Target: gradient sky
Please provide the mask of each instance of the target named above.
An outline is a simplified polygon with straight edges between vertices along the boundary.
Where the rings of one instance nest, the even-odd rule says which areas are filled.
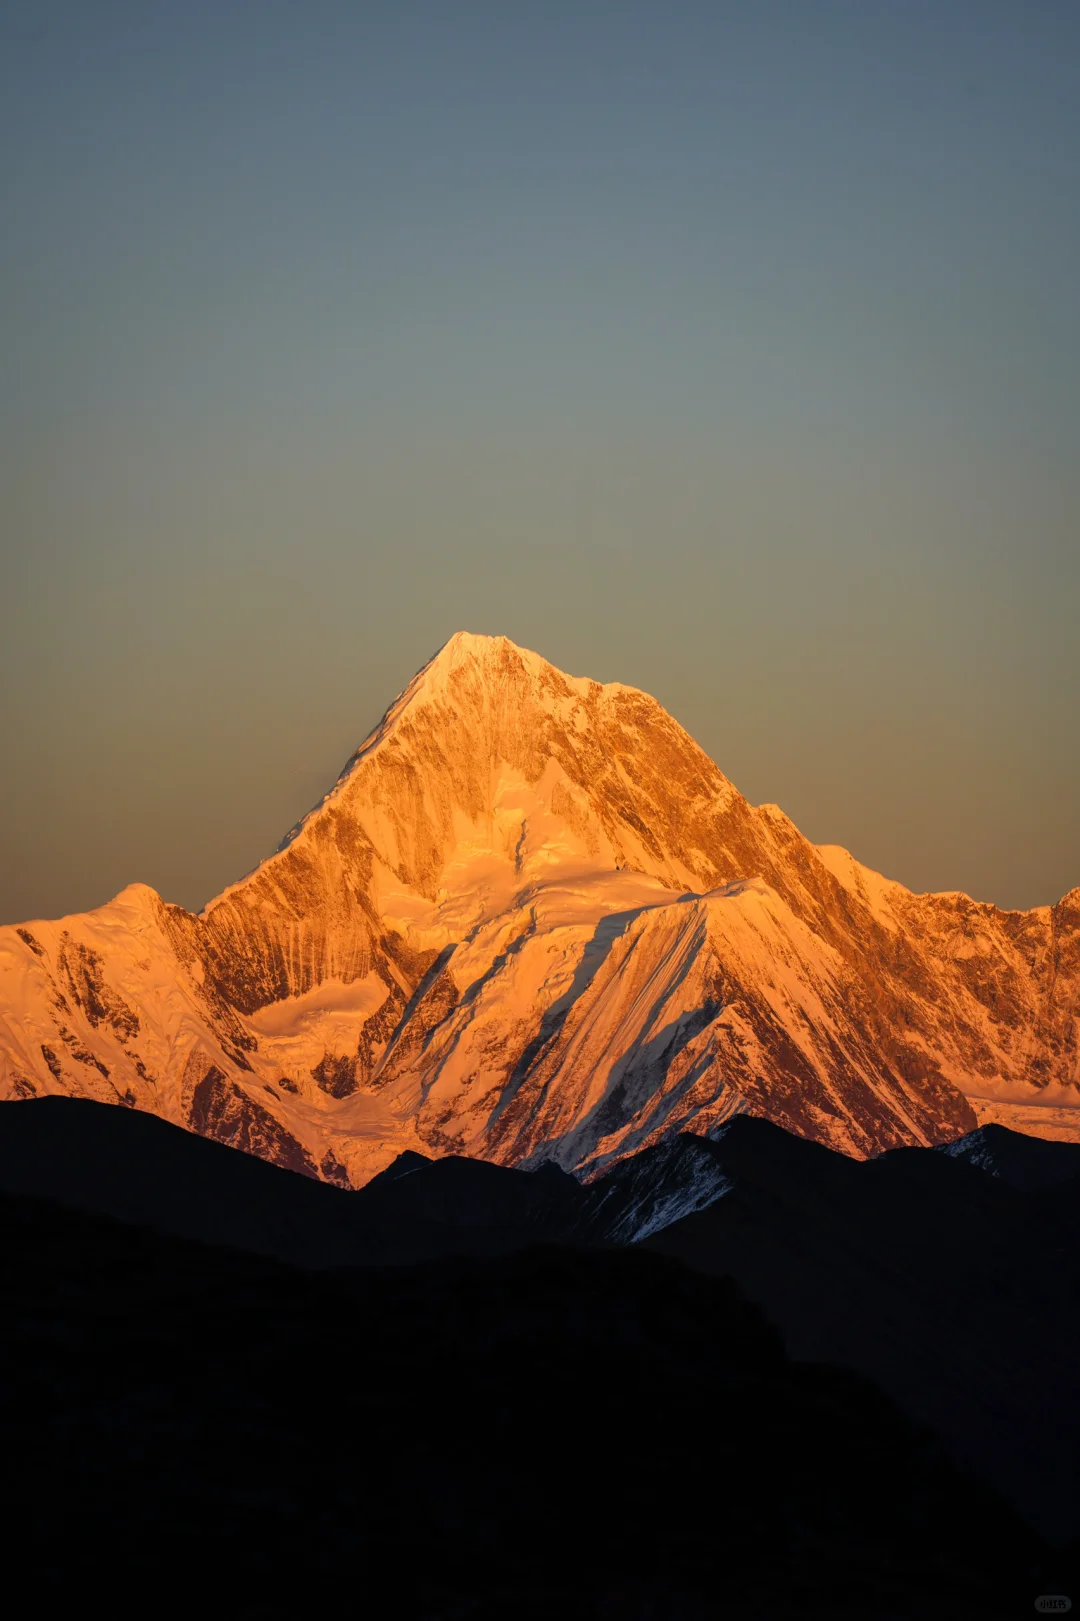
[[[1080,881],[1080,13],[1077,0],[652,0],[428,0],[0,0],[0,548],[0,748],[5,816],[0,921],[85,909],[136,879],[193,908],[250,868],[329,785],[346,757],[418,667],[456,628],[507,634],[573,673],[626,681],[655,693],[753,801],[778,801],[812,839],[836,843],[916,889],[959,888],[1010,907],[1048,903]]]

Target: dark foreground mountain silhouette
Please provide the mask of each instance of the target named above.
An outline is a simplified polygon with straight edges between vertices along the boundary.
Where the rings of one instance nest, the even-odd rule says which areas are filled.
[[[940,1447],[871,1386],[845,1370],[792,1364],[776,1333],[731,1281],[708,1278],[641,1249],[530,1248],[509,1256],[340,1272],[302,1270],[236,1250],[213,1248],[30,1197],[0,1194],[4,1295],[19,1324],[19,1356],[5,1378],[5,1577],[44,1610],[102,1595],[115,1613],[340,1614],[440,1618],[659,1617],[988,1618],[1030,1614],[1032,1598],[1061,1576],[1049,1551],[998,1496],[957,1470]]]
[[[657,1253],[707,1275],[729,1276],[780,1331],[790,1356],[833,1364],[876,1381],[912,1419],[934,1430],[955,1460],[994,1484],[1045,1534],[1066,1538],[1080,1522],[1076,1458],[1080,1449],[1080,1397],[1074,1368],[1080,1321],[1077,1257],[1080,1234],[1080,1146],[1043,1143],[994,1126],[946,1150],[899,1149],[872,1161],[855,1161],[750,1116],[735,1117],[714,1141],[687,1135],[644,1151],[586,1187],[551,1165],[529,1173],[460,1158],[429,1161],[410,1153],[357,1193],[324,1186],[141,1114],[74,1100],[49,1099],[0,1110],[0,1187],[13,1194],[45,1197],[173,1234],[326,1270],[432,1263],[443,1257],[493,1258],[535,1242]]]

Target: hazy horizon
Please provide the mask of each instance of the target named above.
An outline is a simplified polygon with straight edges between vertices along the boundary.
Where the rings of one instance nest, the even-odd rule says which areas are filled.
[[[918,890],[958,889],[1011,908],[1051,903],[1080,882],[1080,332],[1075,291],[1080,282],[1080,12],[1073,4],[918,0],[534,4],[190,4],[8,0],[0,9],[6,255],[1,263],[0,642],[6,855],[0,871],[0,922],[86,910],[138,880],[193,910],[252,868],[331,785],[343,763],[420,666],[459,628],[506,635],[571,673],[642,687],[662,702],[752,803],[776,801],[805,833]]]

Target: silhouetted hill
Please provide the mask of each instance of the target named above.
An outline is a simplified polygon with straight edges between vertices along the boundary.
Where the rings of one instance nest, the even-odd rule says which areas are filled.
[[[1014,1131],[999,1124],[992,1123],[983,1126],[955,1142],[941,1147],[940,1152],[951,1157],[958,1157],[1024,1191],[1054,1186],[1080,1176],[1080,1144],[1043,1139]]]
[[[534,1248],[506,1257],[331,1275],[194,1243],[27,1197],[0,1195],[2,1291],[18,1330],[18,1355],[4,1382],[5,1578],[44,1609],[102,1594],[117,1613],[198,1606],[204,1614],[283,1615],[305,1610],[434,1618],[647,1617],[979,1617],[1026,1615],[1042,1586],[1047,1554],[1004,1501],[966,1477],[887,1398],[848,1371],[791,1364],[776,1333],[730,1281],[708,1278],[638,1248],[600,1251]]]
[[[451,1253],[501,1253],[544,1238],[568,1237],[585,1196],[573,1178],[550,1167],[534,1175],[468,1159],[430,1161],[410,1153],[359,1192],[341,1190],[181,1129],[153,1116],[85,1100],[54,1097],[29,1101],[0,1110],[0,1189],[49,1198],[193,1239],[243,1248],[316,1267],[400,1263]]]
[[[1072,1179],[1025,1193],[963,1154],[905,1148],[866,1163],[853,1160],[754,1117],[736,1116],[716,1140],[685,1135],[638,1154],[586,1188],[551,1164],[529,1173],[453,1157],[434,1161],[408,1153],[359,1192],[346,1192],[276,1167],[143,1114],[75,1100],[49,1099],[0,1110],[0,1186],[191,1238],[321,1268],[394,1266],[451,1256],[494,1257],[540,1241],[583,1247],[643,1246],[705,1273],[732,1277],[778,1328],[796,1361],[829,1362],[875,1381],[911,1415],[943,1436],[955,1457],[997,1484],[1047,1534],[1067,1536],[1080,1524],[1080,1493],[1075,1470],[1080,1434],[1075,1348],[1080,1332],[1080,1184]],[[988,1139],[1002,1158],[1025,1151],[999,1130]],[[1015,1173],[1032,1179],[1036,1154]]]
[[[1076,1457],[1080,1454],[1080,1399],[1074,1354],[1080,1331],[1080,1184],[1073,1181],[1029,1194],[939,1150],[905,1149],[859,1163],[784,1133],[767,1121],[742,1117],[714,1144],[697,1140],[683,1152],[696,1160],[708,1153],[728,1185],[723,1197],[645,1239],[645,1246],[708,1273],[731,1276],[781,1329],[794,1358],[837,1362],[873,1378],[912,1414],[947,1438],[954,1451],[1000,1485],[1050,1534],[1067,1535],[1080,1518]]]

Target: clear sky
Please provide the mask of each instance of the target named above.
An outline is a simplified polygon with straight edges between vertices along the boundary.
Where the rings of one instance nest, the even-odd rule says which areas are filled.
[[[915,888],[958,888],[1011,907],[1049,902],[1080,881],[1080,12],[1078,0],[624,0],[0,0],[0,735],[4,820],[0,920],[55,914],[100,903],[134,879],[194,908],[255,864],[320,793],[415,669],[456,629],[505,633],[573,673],[625,681],[655,693],[753,801],[778,801],[813,840],[836,843]]]

